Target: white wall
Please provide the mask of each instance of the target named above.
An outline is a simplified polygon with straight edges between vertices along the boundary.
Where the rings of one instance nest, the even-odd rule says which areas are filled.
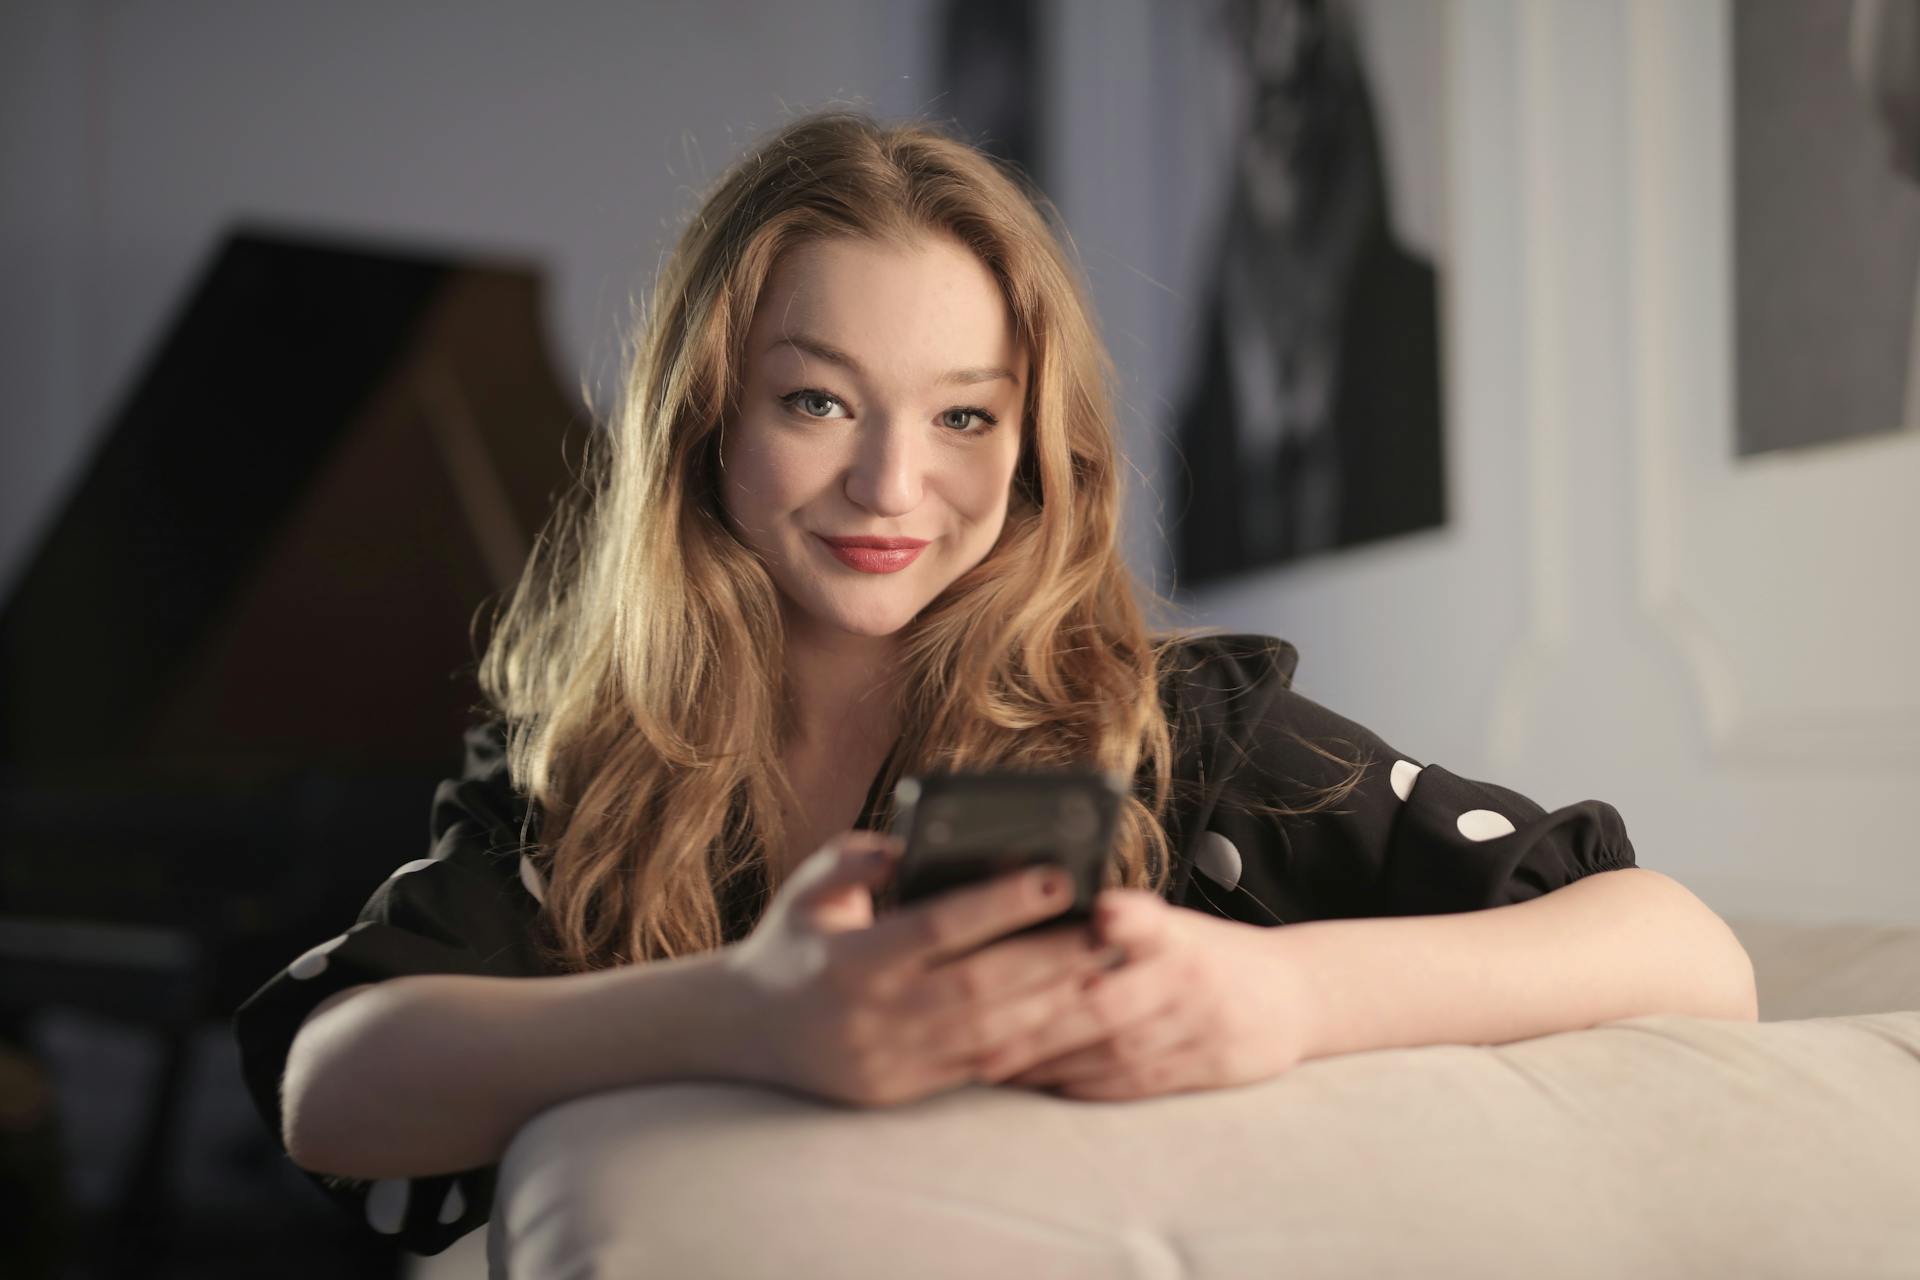
[[[1335,554],[1195,600],[1195,620],[1286,635],[1302,648],[1301,691],[1371,727],[1411,757],[1519,788],[1549,807],[1592,796],[1620,807],[1644,864],[1674,875],[1724,914],[1920,919],[1920,845],[1904,821],[1920,763],[1920,610],[1915,583],[1920,455],[1912,435],[1733,463],[1729,386],[1725,12],[1719,4],[1456,0],[1399,7],[1365,28],[1374,60],[1415,65],[1424,42],[1445,45],[1442,165],[1403,137],[1395,167],[1432,170],[1445,186],[1398,210],[1411,238],[1433,237],[1444,261],[1451,525]],[[9,288],[0,291],[0,569],[9,579],[222,224],[239,214],[527,254],[551,266],[550,329],[561,376],[606,380],[629,291],[643,287],[692,191],[755,130],[839,92],[891,113],[922,108],[930,0],[521,6],[196,3],[142,6],[37,0],[0,9],[0,242]],[[1054,192],[1072,226],[1129,391],[1122,431],[1143,472],[1160,469],[1160,412],[1189,300],[1167,283],[1176,200],[1151,155],[1153,78],[1178,74],[1149,0],[1060,0],[1049,9],[1053,38],[1090,50],[1055,80]],[[1127,546],[1145,575],[1167,584],[1155,493],[1141,492]]]
[[[1908,817],[1920,780],[1920,441],[1909,433],[1735,463],[1731,450],[1727,12],[1720,4],[1459,0],[1446,4],[1379,4],[1364,28],[1373,58],[1410,58],[1422,24],[1444,45],[1446,194],[1426,220],[1444,229],[1449,526],[1340,552],[1194,596],[1192,621],[1288,636],[1302,651],[1298,688],[1378,732],[1407,756],[1520,789],[1550,808],[1595,796],[1620,808],[1642,863],[1680,879],[1723,915],[1920,919],[1920,844]],[[1186,339],[1187,295],[1143,275],[1181,251],[1180,198],[1114,199],[1113,187],[1148,193],[1205,171],[1204,158],[1151,156],[1125,137],[1154,123],[1140,91],[1184,55],[1156,38],[1154,0],[1066,0],[1059,17],[1068,40],[1109,39],[1104,56],[1062,88],[1059,202],[1080,243],[1131,388],[1128,438],[1142,462],[1161,453],[1167,352]],[[1166,563],[1153,494],[1129,545]]]

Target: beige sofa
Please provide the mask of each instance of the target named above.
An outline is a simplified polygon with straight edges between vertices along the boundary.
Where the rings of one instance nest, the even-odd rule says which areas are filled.
[[[1814,925],[1730,920],[1755,963],[1763,1020],[1755,1025],[1656,1015],[1494,1047],[1432,1046],[1317,1059],[1262,1085],[1128,1103],[1084,1103],[1012,1089],[970,1088],[894,1110],[846,1110],[785,1093],[714,1084],[658,1086],[598,1095],[551,1110],[526,1127],[506,1155],[491,1228],[416,1270],[419,1280],[482,1273],[516,1277],[1107,1277],[1223,1280],[1227,1277],[1920,1277],[1920,925]]]

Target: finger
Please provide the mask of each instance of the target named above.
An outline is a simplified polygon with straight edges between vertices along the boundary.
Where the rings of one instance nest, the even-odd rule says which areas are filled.
[[[1070,923],[1013,938],[992,942],[966,955],[932,967],[899,994],[901,1001],[929,1014],[941,1014],[973,1004],[982,1004],[1050,986],[1067,978],[1098,972],[1104,957],[1113,951],[1101,945],[1087,925]]]
[[[1193,1040],[1194,1030],[1177,1005],[1091,1045],[1041,1061],[1027,1069],[1006,1077],[987,1076],[1021,1087],[1051,1087],[1072,1082],[1103,1078],[1161,1057]]]
[[[891,876],[904,844],[899,837],[880,831],[852,830],[845,833],[801,862],[788,879],[789,890],[798,902],[809,906],[846,888],[857,886],[870,889],[882,884]]]
[[[853,936],[853,945],[883,982],[902,988],[936,965],[969,952],[1022,927],[1060,914],[1072,903],[1072,885],[1066,880],[1045,880],[1057,867],[1023,868],[977,884],[949,891],[888,914],[871,928]]]
[[[1101,974],[1097,983],[1068,1002],[1059,1015],[1023,1039],[997,1050],[992,1065],[1007,1075],[1018,1074],[1038,1064],[1093,1046],[1129,1029],[1154,1020],[1178,1017],[1184,1008],[1171,961],[1158,957]]]
[[[1011,989],[988,996],[958,995],[928,1011],[925,1005],[912,1004],[912,991],[901,1000],[914,1011],[900,1015],[900,1036],[918,1052],[943,1061],[962,1059],[973,1065],[1004,1046],[1033,1039],[1041,1028],[1077,1000],[1084,979],[1104,970],[1103,954],[1082,947],[1059,954],[1041,981],[1013,979]],[[912,990],[925,992],[926,984]]]
[[[1135,1100],[1215,1087],[1216,1075],[1210,1048],[1203,1040],[1196,1038],[1150,1061],[1122,1068],[1109,1075],[1066,1083],[1057,1087],[1059,1095],[1084,1100],[1113,1101]]]
[[[958,1088],[978,1084],[974,1062],[935,1063],[926,1059],[903,1056],[895,1060],[884,1081],[875,1088],[876,1095],[851,1105],[873,1107],[887,1107],[921,1100]]]
[[[1160,950],[1168,943],[1171,922],[1168,915],[1174,908],[1157,894],[1149,891],[1116,887],[1102,890],[1096,901],[1093,913],[1094,928],[1103,941],[1124,948],[1130,956],[1142,956]]]
[[[944,1066],[966,1070],[972,1078],[979,1079],[980,1063],[1000,1046],[1032,1036],[1047,1021],[1058,1016],[1078,979],[1069,979],[1051,987],[928,1020],[910,1030],[900,1032],[911,1053]]]

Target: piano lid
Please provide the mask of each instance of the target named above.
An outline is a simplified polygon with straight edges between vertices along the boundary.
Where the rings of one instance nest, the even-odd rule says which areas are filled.
[[[540,329],[541,281],[536,268],[244,229],[224,240],[108,427],[99,450],[0,611],[0,760],[12,771],[121,764],[177,772],[457,760],[460,734],[476,708],[480,606],[510,590],[554,499],[568,488],[590,426],[554,378]]]

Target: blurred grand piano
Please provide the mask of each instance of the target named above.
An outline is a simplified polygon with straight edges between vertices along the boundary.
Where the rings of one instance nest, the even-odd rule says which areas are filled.
[[[74,1006],[151,1027],[167,1047],[111,1231],[121,1259],[108,1274],[139,1273],[166,1228],[165,1193],[188,1040],[304,948],[339,931],[393,867],[425,854],[433,783],[459,770],[461,735],[481,699],[474,675],[488,604],[505,599],[554,501],[572,485],[590,424],[555,379],[540,328],[541,281],[537,269],[244,229],[219,246],[106,430],[93,460],[45,533],[0,614],[0,1007],[15,1025],[41,1007]]]

